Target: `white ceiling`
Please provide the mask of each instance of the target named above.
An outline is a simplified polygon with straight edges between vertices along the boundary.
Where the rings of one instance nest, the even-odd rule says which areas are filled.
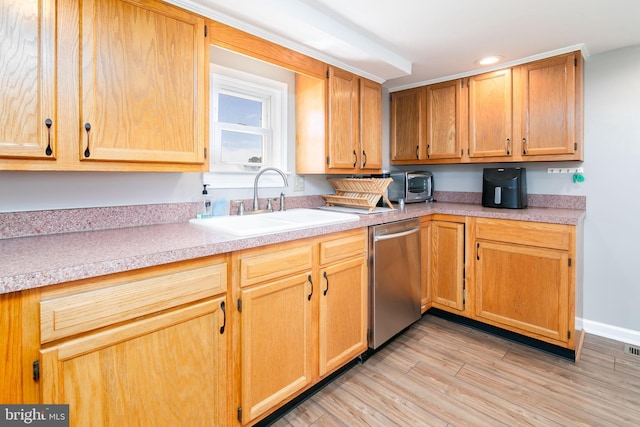
[[[455,0],[451,1],[415,0],[168,0],[173,3],[235,27],[378,81],[393,90],[475,73],[485,69],[474,62],[487,55],[501,55],[505,60],[498,67],[581,48],[585,56],[640,43],[640,0]]]

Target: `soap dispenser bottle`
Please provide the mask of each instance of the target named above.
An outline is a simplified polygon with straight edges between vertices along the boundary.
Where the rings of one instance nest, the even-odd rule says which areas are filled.
[[[208,184],[204,184],[202,193],[203,203],[204,210],[202,215],[205,217],[211,216],[213,214],[212,207],[212,201],[208,193],[207,188]]]

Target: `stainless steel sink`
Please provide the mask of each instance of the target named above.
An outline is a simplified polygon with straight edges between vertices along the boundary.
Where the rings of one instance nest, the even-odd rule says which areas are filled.
[[[224,216],[201,219],[190,219],[191,223],[206,227],[219,232],[235,236],[244,237],[276,233],[320,226],[337,224],[359,220],[359,216],[355,214],[301,208],[254,215],[236,216]]]

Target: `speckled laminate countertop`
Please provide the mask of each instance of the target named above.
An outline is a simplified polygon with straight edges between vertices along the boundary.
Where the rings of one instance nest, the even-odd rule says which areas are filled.
[[[238,238],[217,233],[200,226],[185,222],[90,231],[0,239],[0,293],[7,293],[168,263],[213,255],[254,247],[315,236],[388,222],[434,214],[442,214],[576,225],[585,218],[585,209],[568,209],[535,207],[519,210],[485,208],[477,204],[438,202],[430,203],[407,204],[404,209],[390,212],[361,215],[360,221],[247,238]]]

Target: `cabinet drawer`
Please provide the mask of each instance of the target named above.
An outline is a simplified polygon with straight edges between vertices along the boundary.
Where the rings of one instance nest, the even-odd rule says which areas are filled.
[[[308,271],[312,269],[313,253],[311,244],[283,249],[273,249],[269,247],[265,247],[261,252],[254,255],[241,256],[239,264],[240,272],[240,285],[243,287],[259,283],[271,279],[283,277],[295,273]]]
[[[219,263],[208,266],[183,270],[95,290],[44,300],[40,303],[41,327],[41,342],[43,343],[96,329],[213,296],[225,292],[227,288],[227,263]]]
[[[476,220],[475,234],[477,239],[509,242],[510,243],[563,250],[569,250],[572,237],[572,226],[555,224],[527,222],[523,221],[500,220],[480,218]]]
[[[362,230],[343,237],[320,242],[320,264],[323,265],[351,257],[365,254],[367,250],[367,234],[365,229]]]

